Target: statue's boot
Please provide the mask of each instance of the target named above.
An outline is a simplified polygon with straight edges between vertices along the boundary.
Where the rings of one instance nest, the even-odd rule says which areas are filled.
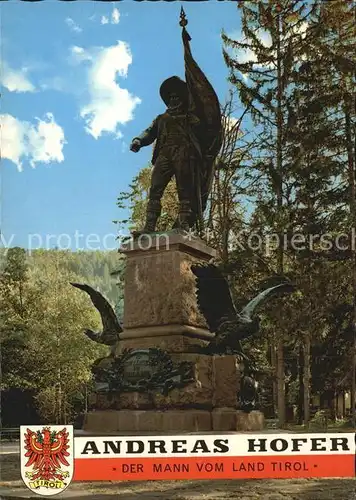
[[[137,237],[144,234],[149,234],[155,232],[156,228],[157,221],[161,213],[161,206],[160,201],[154,200],[149,200],[148,202],[146,216],[146,220],[144,228],[140,230],[134,231],[132,233],[134,237]]]
[[[178,216],[173,226],[173,229],[180,229],[189,232],[191,225],[192,215],[192,211],[190,207],[190,201],[188,200],[182,200],[180,203],[180,207]]]

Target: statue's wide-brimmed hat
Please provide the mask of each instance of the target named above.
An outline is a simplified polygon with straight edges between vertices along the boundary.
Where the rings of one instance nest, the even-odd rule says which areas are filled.
[[[176,93],[184,102],[188,102],[188,90],[187,83],[179,78],[178,76],[172,76],[163,82],[160,88],[160,95],[165,104],[168,105],[169,101],[169,97],[171,93]]]

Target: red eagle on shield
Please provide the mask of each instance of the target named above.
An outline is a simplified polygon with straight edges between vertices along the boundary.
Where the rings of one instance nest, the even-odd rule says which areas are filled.
[[[71,455],[68,451],[69,445],[69,434],[66,427],[59,431],[51,431],[49,427],[45,427],[40,431],[34,432],[27,428],[25,435],[25,446],[26,451],[25,456],[28,460],[24,467],[33,466],[33,471],[25,474],[33,480],[39,479],[49,481],[52,480],[62,480],[69,476],[69,472],[61,470],[61,465],[70,466],[66,458]]]

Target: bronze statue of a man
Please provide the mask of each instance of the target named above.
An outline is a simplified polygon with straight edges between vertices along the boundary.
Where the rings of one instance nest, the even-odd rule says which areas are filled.
[[[187,21],[182,8],[180,24],[183,28],[182,36],[183,40],[186,82],[176,76],[172,76],[163,82],[160,88],[160,95],[167,107],[165,112],[157,116],[151,125],[139,136],[133,139],[130,148],[132,152],[138,152],[140,148],[151,144],[156,140],[152,160],[153,168],[145,226],[138,234],[154,232],[161,212],[161,199],[170,180],[175,177],[180,205],[178,217],[173,227],[186,230],[201,222],[211,186],[214,161],[221,145],[221,119],[219,102],[212,87],[192,56],[189,43],[190,37],[185,28]]]
[[[152,160],[153,168],[150,188],[146,222],[143,232],[155,232],[156,223],[161,211],[161,199],[168,184],[172,177],[175,176],[180,207],[179,214],[174,227],[187,230],[194,224],[195,217],[192,205],[193,189],[192,171],[201,158],[201,152],[199,142],[199,127],[200,121],[198,117],[188,112],[188,93],[187,84],[176,75],[163,82],[160,89],[160,94],[168,109],[162,114],[158,115],[151,125],[138,137],[134,138],[131,144],[131,151],[138,152],[143,147],[151,144],[156,140]]]

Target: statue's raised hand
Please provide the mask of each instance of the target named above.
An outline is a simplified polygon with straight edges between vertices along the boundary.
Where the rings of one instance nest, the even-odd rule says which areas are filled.
[[[141,146],[140,140],[139,139],[135,139],[131,142],[130,149],[130,150],[134,152],[138,152],[140,150]]]

